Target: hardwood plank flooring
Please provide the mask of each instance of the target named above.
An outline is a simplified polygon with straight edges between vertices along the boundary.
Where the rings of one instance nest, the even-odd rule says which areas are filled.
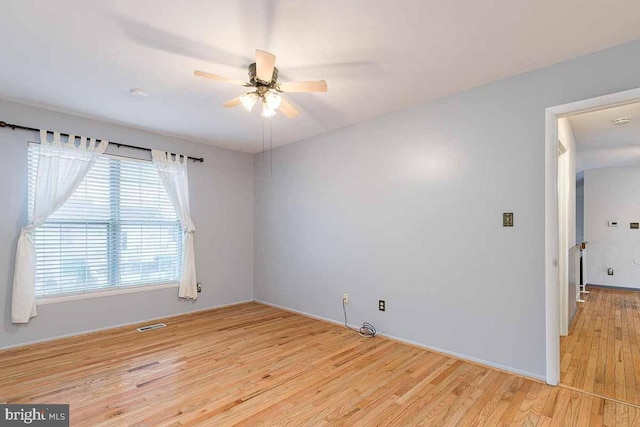
[[[568,336],[561,338],[561,383],[582,390],[640,406],[640,293],[631,291],[615,290],[591,287],[585,302],[581,304]]]
[[[310,425],[484,426],[509,425],[536,426],[631,425],[640,422],[640,409],[572,390],[555,387],[380,337],[366,339],[342,327],[255,303],[230,307],[166,319],[166,328],[139,333],[131,326],[14,349],[0,352],[0,403],[70,403],[72,426],[147,426]]]

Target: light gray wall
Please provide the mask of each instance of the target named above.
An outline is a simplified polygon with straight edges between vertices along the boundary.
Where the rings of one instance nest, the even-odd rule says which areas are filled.
[[[337,321],[342,320],[341,293],[350,293],[349,322],[371,321],[384,333],[539,377],[545,376],[544,173],[545,108],[640,86],[640,42],[635,42],[515,77],[404,110],[274,150],[273,169],[257,155],[255,159],[255,298]],[[502,228],[502,212],[515,212],[515,227]],[[387,300],[387,312],[377,311],[377,299]]]
[[[630,222],[640,222],[640,195],[638,191],[640,184],[640,165],[592,169],[584,171],[584,235],[588,242],[587,249],[588,258],[587,275],[590,284],[605,285],[640,289],[640,229],[630,229]],[[619,221],[619,227],[608,227],[608,221]],[[614,268],[614,275],[610,277],[607,273],[608,268]]]
[[[150,147],[206,158],[203,164],[189,163],[190,199],[192,216],[196,226],[195,244],[198,281],[202,282],[203,291],[196,302],[179,301],[175,288],[38,306],[38,316],[26,325],[14,325],[10,323],[10,306],[15,248],[19,231],[27,219],[27,140],[37,136],[23,131],[0,130],[0,192],[2,203],[0,210],[0,320],[0,347],[4,347],[76,333],[253,299],[253,155],[231,151],[160,135],[4,101],[0,101],[0,120],[35,127],[107,139],[139,146]],[[116,149],[120,153],[127,155],[144,156],[144,151]]]

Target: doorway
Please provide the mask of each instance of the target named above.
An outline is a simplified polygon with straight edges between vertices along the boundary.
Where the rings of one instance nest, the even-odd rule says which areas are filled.
[[[602,378],[604,368],[598,364],[607,363],[606,357],[600,360],[587,352],[593,347],[597,351],[600,343],[606,344],[610,336],[621,333],[622,328],[617,328],[615,318],[610,325],[611,329],[603,329],[602,323],[603,315],[622,305],[632,309],[640,304],[640,299],[636,305],[634,298],[640,297],[640,292],[622,302],[611,295],[614,290],[594,290],[592,294],[582,293],[584,289],[580,287],[580,255],[583,250],[589,251],[589,244],[583,245],[584,235],[575,223],[585,223],[576,209],[576,198],[580,198],[580,185],[584,185],[582,175],[578,175],[576,184],[576,172],[584,170],[585,164],[575,166],[577,150],[572,136],[568,138],[566,128],[573,118],[640,102],[640,89],[627,91],[553,107],[546,110],[545,235],[545,268],[547,383],[552,385],[585,386],[584,377],[593,374],[586,382],[591,381],[591,389],[585,391],[620,399],[621,394],[607,396],[605,387],[594,389],[596,369]],[[563,357],[561,370],[560,335],[567,335],[581,346],[571,346],[572,351],[582,350],[581,356],[574,358]],[[618,379],[624,381],[624,375],[635,375],[629,363],[637,360],[640,364],[640,349],[636,349],[635,359],[631,347],[626,346],[628,358],[626,372],[621,379],[618,371]],[[575,334],[581,332],[589,334],[589,328],[600,333],[597,343],[592,339],[587,343],[584,337],[576,338]],[[576,301],[585,296],[584,304],[578,312]],[[569,349],[569,338],[563,338],[563,350]],[[632,403],[640,404],[640,381],[637,396]],[[587,283],[589,269],[585,267],[583,282]],[[628,335],[634,331],[627,325],[624,332]],[[578,323],[582,326],[580,331],[571,331]],[[640,144],[637,150],[640,165]],[[640,268],[640,252],[637,256]],[[625,223],[628,229],[631,224]],[[640,115],[637,119],[640,124]]]

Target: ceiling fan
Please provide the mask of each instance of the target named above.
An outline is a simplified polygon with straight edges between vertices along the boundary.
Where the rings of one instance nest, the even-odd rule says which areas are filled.
[[[274,116],[279,109],[286,117],[291,118],[298,116],[300,112],[280,94],[282,93],[305,92],[327,92],[327,82],[323,80],[315,81],[278,82],[278,70],[275,66],[276,56],[266,51],[256,50],[256,62],[249,65],[248,69],[249,81],[235,80],[218,75],[198,70],[194,70],[194,75],[230,83],[255,89],[231,100],[222,105],[226,107],[234,107],[241,104],[247,111],[251,111],[259,99],[262,105],[262,117],[269,117]]]

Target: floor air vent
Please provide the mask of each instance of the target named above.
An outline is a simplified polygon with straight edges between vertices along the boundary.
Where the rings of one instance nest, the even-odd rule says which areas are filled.
[[[167,326],[163,323],[157,323],[159,324],[154,324],[145,326],[138,328],[137,329],[138,332],[144,332],[150,330],[161,328]]]

